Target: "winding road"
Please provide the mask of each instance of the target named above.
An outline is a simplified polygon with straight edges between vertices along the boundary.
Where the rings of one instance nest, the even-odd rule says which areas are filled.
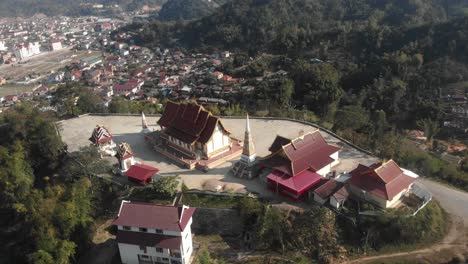
[[[422,183],[428,190],[432,192],[433,196],[447,212],[451,215],[452,221],[451,228],[442,241],[429,247],[412,251],[386,254],[375,256],[364,257],[348,261],[347,263],[364,263],[379,260],[389,259],[399,257],[424,256],[434,254],[443,250],[450,249],[459,252],[468,252],[468,193],[454,189],[443,184],[428,179],[420,178],[419,177],[418,182]]]

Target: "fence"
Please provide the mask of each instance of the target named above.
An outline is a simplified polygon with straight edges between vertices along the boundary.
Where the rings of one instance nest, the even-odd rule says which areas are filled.
[[[414,183],[411,189],[411,193],[423,200],[423,202],[418,208],[412,215],[413,216],[414,216],[429,203],[432,199],[432,195],[430,192],[420,185]]]

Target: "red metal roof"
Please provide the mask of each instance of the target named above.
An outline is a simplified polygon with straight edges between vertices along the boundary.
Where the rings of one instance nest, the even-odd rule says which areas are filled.
[[[300,173],[293,177],[290,177],[279,171],[275,170],[267,176],[267,179],[274,184],[278,184],[283,188],[298,195],[303,193],[312,187],[319,182],[322,176],[316,173],[309,170],[306,170]]]
[[[158,121],[158,124],[166,128],[165,133],[186,143],[191,144],[195,142],[205,143],[209,141],[217,125],[220,124],[225,133],[230,134],[222,125],[218,117],[213,116],[201,106],[195,103],[176,103],[169,101],[166,105],[163,115]]]
[[[113,223],[113,225],[129,226],[133,227],[159,229],[180,232],[184,230],[195,211],[195,208],[184,207],[157,205],[145,203],[122,201],[121,209],[117,218]]]
[[[406,189],[415,181],[415,178],[405,175],[396,163],[392,160],[391,160],[383,164],[377,163],[368,167],[364,165],[360,164],[357,168],[350,172],[352,176],[348,182],[358,188],[388,200],[392,200],[397,194]]]
[[[121,230],[117,231],[116,239],[118,243],[130,244],[135,245],[151,247],[166,248],[174,250],[179,250],[183,239],[179,236],[170,236],[158,234],[138,232]]]
[[[292,140],[291,140],[278,136],[269,149],[275,151],[263,160],[263,164],[268,167],[272,167],[285,173],[291,176],[298,174],[308,169],[312,169],[314,171],[318,171],[335,160],[329,156],[341,149],[339,147],[327,144],[327,143],[318,130]]]
[[[125,173],[126,176],[135,180],[144,182],[146,181],[160,170],[154,167],[142,164],[136,164],[131,166],[129,170]]]

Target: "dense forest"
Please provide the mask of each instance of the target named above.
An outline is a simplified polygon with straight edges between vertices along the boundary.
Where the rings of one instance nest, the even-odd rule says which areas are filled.
[[[9,111],[1,116],[0,159],[0,202],[0,239],[4,244],[0,251],[0,263],[39,263],[43,264],[68,263],[85,253],[91,244],[91,238],[94,232],[94,221],[105,215],[107,217],[117,197],[114,189],[109,184],[91,176],[110,169],[109,164],[99,158],[97,150],[89,147],[77,152],[67,154],[65,145],[61,140],[54,118],[38,111],[32,106],[25,103]]]
[[[158,18],[163,21],[180,20],[190,20],[204,17],[211,14],[218,8],[222,5],[226,3],[226,0],[170,0],[165,3],[159,13]]]

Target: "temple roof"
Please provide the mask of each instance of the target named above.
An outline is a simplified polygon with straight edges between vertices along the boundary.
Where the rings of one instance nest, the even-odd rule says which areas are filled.
[[[293,176],[308,169],[315,171],[318,171],[335,160],[329,156],[341,149],[340,147],[329,145],[322,136],[318,130],[315,130],[292,140],[279,136],[273,142],[269,149],[272,153],[263,159],[262,162],[265,166],[274,168],[287,174]]]
[[[220,125],[222,129],[225,133],[230,134],[230,132],[225,129],[218,117],[214,117],[209,111],[207,111],[201,106],[195,103],[177,103],[169,101],[166,105],[163,115],[157,122],[161,126],[166,128],[165,133],[188,144],[192,144],[196,142],[205,143],[209,141],[217,126]]]
[[[96,146],[109,141],[112,140],[112,136],[109,132],[108,129],[103,126],[101,126],[97,125],[94,129],[92,134],[89,140]]]
[[[379,163],[372,164],[370,167],[360,164],[357,168],[350,172],[352,176],[348,182],[362,190],[383,198],[387,200],[392,200],[397,194],[406,189],[415,181],[415,178],[406,175],[402,169],[392,160],[391,160],[383,164]]]
[[[133,152],[129,144],[125,142],[122,142],[118,147],[117,152],[115,156],[116,157],[120,160],[123,160],[134,156]]]

